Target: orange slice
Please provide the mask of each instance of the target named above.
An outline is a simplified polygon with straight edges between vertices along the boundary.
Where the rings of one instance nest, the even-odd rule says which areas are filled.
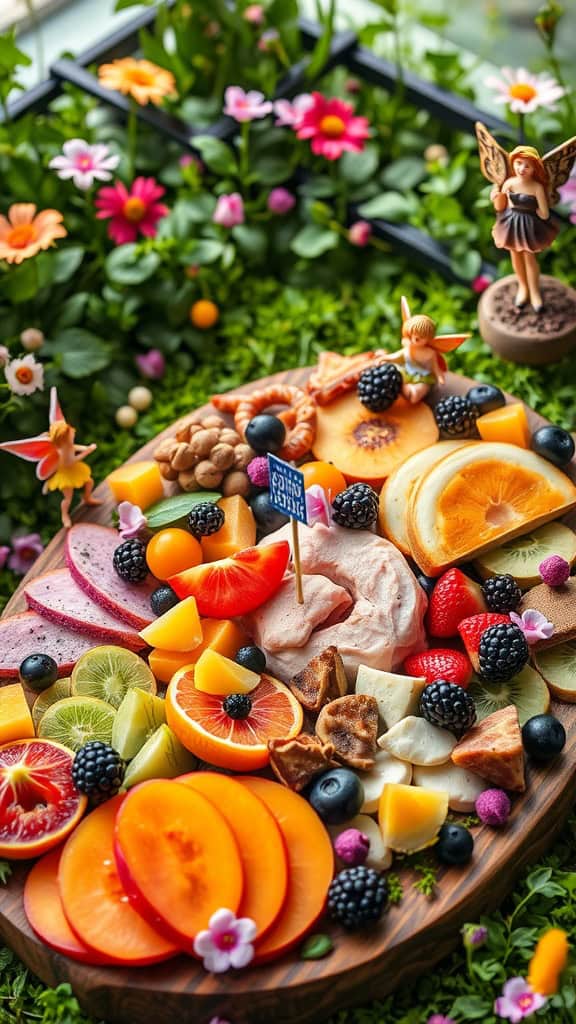
[[[245,719],[232,719],[223,708],[225,697],[201,692],[194,686],[194,670],[192,666],[177,672],[169,685],[166,696],[166,712],[167,722],[184,746],[200,759],[216,766],[239,771],[251,771],[264,767],[269,761],[267,743],[270,738],[291,738],[300,732],[303,720],[302,707],[286,686],[270,676],[264,674],[260,683],[249,695],[252,703],[250,714]]]

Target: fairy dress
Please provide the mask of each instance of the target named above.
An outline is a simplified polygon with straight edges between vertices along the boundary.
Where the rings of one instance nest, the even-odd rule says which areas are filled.
[[[497,215],[497,219],[492,231],[493,240],[497,248],[519,252],[524,251],[535,253],[545,250],[553,243],[559,232],[559,222],[552,214],[546,219],[542,219],[537,212],[538,203],[536,197],[530,194],[509,192],[510,203],[506,209]]]

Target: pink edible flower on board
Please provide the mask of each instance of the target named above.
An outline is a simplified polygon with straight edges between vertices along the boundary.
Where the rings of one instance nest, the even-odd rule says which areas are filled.
[[[227,228],[231,228],[237,225],[244,223],[244,206],[242,196],[237,192],[229,194],[224,194],[219,196],[213,216],[213,222]]]
[[[25,575],[45,548],[38,532],[26,535],[14,536],[11,541],[12,545],[12,553],[8,559],[8,568],[19,575]]]
[[[152,238],[156,236],[158,222],[169,212],[168,207],[158,201],[165,193],[165,189],[152,177],[136,177],[129,191],[122,182],[118,181],[112,186],[100,189],[96,198],[97,218],[110,220],[108,231],[110,238],[118,245],[135,242],[139,234]]]
[[[237,918],[233,912],[226,908],[221,908],[211,916],[207,930],[200,931],[196,936],[193,947],[195,953],[202,958],[205,970],[214,973],[223,973],[232,967],[237,969],[248,966],[254,956],[254,948],[253,941],[257,932],[257,926],[251,918]]]
[[[546,998],[538,993],[534,992],[526,980],[521,977],[514,977],[505,983],[502,996],[496,999],[494,1006],[494,1012],[497,1016],[510,1020],[512,1024],[517,1024],[525,1018],[531,1015],[546,1004]]]
[[[121,501],[118,506],[119,523],[118,526],[120,537],[124,540],[132,539],[138,536],[141,531],[146,527],[147,523],[146,517],[139,506],[127,501]]]
[[[325,490],[319,485],[315,484],[308,487],[305,491],[307,522],[310,527],[317,522],[329,527],[331,524],[331,514]]]
[[[246,91],[239,86],[229,86],[225,91],[225,102],[223,113],[241,123],[263,118],[272,112],[273,105],[270,101],[266,101],[263,93],[255,90]]]
[[[273,104],[276,117],[275,125],[280,127],[285,126],[297,128],[300,123],[306,111],[315,104],[313,96],[307,93],[303,93],[298,95],[291,100],[285,99],[278,99]]]
[[[324,97],[320,92],[313,92],[313,105],[306,110],[297,130],[298,139],[310,140],[312,152],[329,160],[339,159],[347,151],[361,153],[370,134],[368,121],[366,117],[354,115],[353,107],[341,99]]]
[[[61,179],[71,179],[76,187],[82,190],[88,190],[96,180],[101,181],[111,180],[112,172],[118,165],[121,158],[117,155],[111,154],[109,148],[103,144],[90,145],[87,141],[75,138],[64,143],[62,149],[62,154],[55,156],[49,163],[49,167],[54,170]]]
[[[528,609],[523,612],[521,616],[514,612],[510,612],[510,619],[523,633],[528,644],[535,644],[538,640],[549,639],[554,631],[554,625],[546,619],[545,615],[539,611],[534,609]]]

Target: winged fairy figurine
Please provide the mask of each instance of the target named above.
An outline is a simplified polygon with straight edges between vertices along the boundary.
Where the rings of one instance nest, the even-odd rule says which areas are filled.
[[[412,404],[420,403],[434,385],[444,383],[444,372],[448,366],[442,354],[453,351],[470,337],[469,333],[442,335],[436,334],[436,322],[426,314],[412,315],[406,298],[402,295],[401,300],[402,332],[401,350],[385,357],[385,361],[397,363],[403,378],[402,394]]]
[[[535,312],[541,312],[543,304],[540,288],[540,271],[536,255],[552,246],[561,226],[549,209],[559,201],[559,187],[567,181],[576,160],[576,135],[541,157],[537,149],[525,144],[519,145],[508,154],[480,121],[475,126],[478,141],[481,170],[484,176],[493,186],[490,194],[497,216],[492,235],[496,247],[510,252],[514,272],[519,283],[514,306],[520,310],[529,300]]]

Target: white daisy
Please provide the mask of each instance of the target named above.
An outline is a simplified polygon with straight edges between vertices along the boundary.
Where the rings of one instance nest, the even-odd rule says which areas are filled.
[[[514,69],[504,66],[501,70],[501,77],[491,76],[484,81],[486,85],[496,90],[495,102],[501,104],[508,104],[512,112],[523,114],[531,113],[540,107],[544,107],[552,111],[556,109],[556,101],[560,99],[566,94],[566,90],[553,78],[546,74],[533,74],[524,68]]]
[[[23,357],[14,359],[4,366],[4,374],[10,390],[17,395],[30,395],[36,391],[44,389],[44,368],[42,364],[36,361],[33,355],[29,354]]]

